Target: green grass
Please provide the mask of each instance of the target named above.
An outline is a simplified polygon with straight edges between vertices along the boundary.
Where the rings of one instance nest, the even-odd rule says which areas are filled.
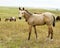
[[[29,31],[28,28],[29,28],[28,25],[24,20],[25,19],[19,20],[18,17],[18,8],[14,8],[10,7],[12,8],[6,7],[0,7],[0,16],[2,19],[2,21],[0,21],[0,48],[60,48],[60,22],[56,22],[56,26],[53,28],[54,32],[54,41],[53,42],[49,41],[46,41],[46,39],[48,31],[48,27],[46,25],[42,26],[37,26],[37,30],[38,36],[39,39],[37,41],[35,38],[34,30],[32,30],[31,39],[29,42],[27,39]],[[48,11],[53,13],[57,15],[59,15],[60,15],[59,12],[60,14],[60,11],[53,10],[55,11],[51,10],[39,9],[28,9],[29,11],[33,13],[36,12],[47,12]],[[3,20],[7,17],[11,17],[9,16],[14,16],[18,19],[17,20],[16,22],[8,22],[10,21],[6,22]]]

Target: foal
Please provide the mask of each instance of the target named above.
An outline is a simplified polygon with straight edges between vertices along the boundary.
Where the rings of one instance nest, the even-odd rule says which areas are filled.
[[[46,24],[48,27],[48,36],[47,37],[49,38],[51,34],[51,39],[53,39],[53,32],[52,25],[55,26],[55,16],[54,18],[55,15],[49,12],[47,12],[40,14],[33,14],[23,8],[21,9],[19,6],[19,18],[20,20],[22,16],[23,16],[29,25],[29,33],[28,40],[30,40],[30,38],[32,27],[34,27],[35,34],[36,36],[36,40],[37,38],[36,26],[37,26],[41,25],[39,26]]]

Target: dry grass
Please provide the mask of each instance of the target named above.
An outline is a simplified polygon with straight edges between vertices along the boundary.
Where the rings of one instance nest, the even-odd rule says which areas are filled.
[[[46,41],[46,37],[47,37],[48,29],[46,25],[43,26],[37,26],[37,33],[38,33],[38,37],[39,39],[37,40],[35,38],[34,30],[32,30],[32,34],[31,34],[31,40],[29,41],[27,40],[27,37],[28,37],[28,32],[29,30],[28,30],[28,24],[24,21],[24,19],[20,20],[17,17],[18,17],[18,9],[17,8],[9,8],[7,9],[7,8],[3,8],[2,9],[0,8],[0,16],[2,18],[2,21],[0,22],[0,48],[60,48],[60,22],[56,22],[56,26],[53,29],[54,30],[54,39],[53,42],[52,41]],[[8,22],[6,22],[4,20],[6,17],[9,17],[9,16],[15,16],[17,18],[17,21],[16,22],[10,22],[8,21]],[[43,12],[47,11],[47,10],[43,10],[43,9],[41,10]],[[31,12],[34,12],[34,10],[30,9]],[[38,9],[36,9],[38,13]],[[53,11],[55,13],[55,11]],[[5,9],[3,10],[3,9]],[[7,11],[9,11],[7,12]],[[2,12],[1,12],[2,11]],[[36,11],[35,11],[36,12]],[[52,11],[51,11],[52,12]],[[56,11],[57,12],[57,11]],[[58,15],[58,14],[57,15]]]

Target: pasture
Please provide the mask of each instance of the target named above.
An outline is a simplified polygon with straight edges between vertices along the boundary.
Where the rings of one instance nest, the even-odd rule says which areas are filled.
[[[31,38],[29,41],[27,40],[29,31],[29,28],[27,22],[25,22],[24,18],[21,20],[18,19],[18,14],[19,14],[18,10],[19,12],[18,8],[6,7],[0,7],[0,17],[2,20],[0,22],[0,48],[60,48],[60,21],[56,22],[56,26],[54,27],[53,28],[54,35],[54,39],[51,43],[51,41],[46,41],[46,37],[47,37],[48,30],[46,25],[41,26],[37,26],[37,29],[38,39],[36,40],[34,32],[34,28],[32,31]],[[48,12],[48,11],[53,13],[57,15],[55,16],[60,15],[60,11],[54,10],[38,9],[29,8],[25,8],[28,10],[33,13],[36,12],[40,13],[38,12],[42,13],[40,12]],[[11,21],[13,22],[8,21],[6,22],[4,21],[6,17],[12,17],[10,16],[15,16],[17,20],[15,21],[17,22]]]

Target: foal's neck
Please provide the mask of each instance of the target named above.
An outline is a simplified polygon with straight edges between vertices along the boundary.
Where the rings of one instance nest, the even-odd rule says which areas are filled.
[[[25,13],[24,17],[26,20],[27,22],[28,20],[32,15],[33,14]]]

